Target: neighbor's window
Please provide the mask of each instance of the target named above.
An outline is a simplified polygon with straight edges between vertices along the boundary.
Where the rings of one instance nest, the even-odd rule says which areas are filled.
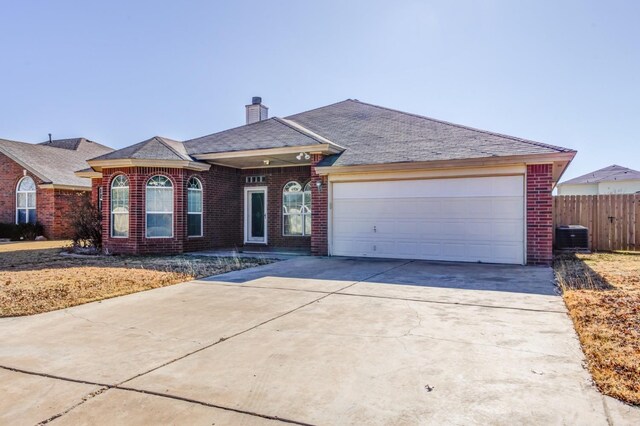
[[[171,181],[165,176],[157,175],[149,179],[146,186],[146,238],[160,238],[167,237],[169,238],[173,236],[173,209],[174,205],[173,196],[173,186]]]
[[[203,198],[202,185],[199,179],[191,177],[187,184],[187,232],[189,237],[198,237],[202,236],[203,220]]]
[[[36,223],[36,188],[34,180],[31,177],[27,176],[21,179],[17,185],[16,198],[16,224],[27,223]]]
[[[306,236],[311,234],[311,199],[310,182],[303,187],[297,182],[293,181],[286,184],[283,191],[283,234],[289,236]]]
[[[113,180],[111,186],[111,236],[114,237],[126,238],[129,234],[129,179],[124,175],[118,175]]]

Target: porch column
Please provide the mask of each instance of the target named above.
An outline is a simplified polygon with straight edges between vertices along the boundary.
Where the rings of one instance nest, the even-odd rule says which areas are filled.
[[[328,187],[324,179],[316,173],[316,165],[325,157],[321,154],[311,154],[311,191],[312,195],[311,204],[312,211],[311,240],[311,253],[315,256],[326,256],[328,253],[328,236],[327,232],[328,204]],[[318,189],[318,181],[323,185]]]

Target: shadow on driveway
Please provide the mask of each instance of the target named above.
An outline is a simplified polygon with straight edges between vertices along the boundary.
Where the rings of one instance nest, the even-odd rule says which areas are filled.
[[[337,257],[326,258],[310,257],[300,257],[255,268],[233,272],[200,280],[243,284],[264,278],[272,278],[328,280],[351,282],[355,281],[397,285],[455,289],[492,291],[544,295],[557,295],[552,270],[548,267],[465,263],[418,261]]]

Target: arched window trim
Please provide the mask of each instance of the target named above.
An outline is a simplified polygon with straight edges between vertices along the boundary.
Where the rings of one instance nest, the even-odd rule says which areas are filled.
[[[112,180],[110,187],[109,199],[110,203],[109,207],[110,209],[110,234],[111,238],[128,238],[129,234],[130,222],[129,218],[130,210],[130,182],[127,176],[123,174],[117,174]],[[124,223],[126,223],[126,231],[116,236],[114,224],[116,216],[126,216]],[[116,212],[114,208],[114,200],[118,200],[126,198],[126,203],[122,203],[121,207],[126,208],[126,211]],[[114,197],[114,191],[126,191],[126,197]]]
[[[145,238],[150,239],[165,239],[174,237],[174,230],[175,196],[174,185],[171,179],[167,176],[161,174],[157,174],[150,177],[147,181],[145,187]],[[171,191],[171,210],[149,210],[149,189],[159,189],[169,191]],[[149,215],[171,215],[170,228],[170,234],[166,235],[150,236],[149,231]],[[169,185],[155,186],[150,184],[155,178],[163,178],[165,179],[164,183]]]
[[[16,199],[15,222],[16,224],[23,223],[37,223],[37,213],[36,208],[37,204],[36,185],[34,180],[29,176],[23,176],[18,182],[16,186]],[[20,223],[20,211],[24,211],[25,217],[25,221]],[[21,188],[25,182],[30,182],[31,184],[29,188]],[[30,218],[30,211],[33,211],[33,218]],[[33,197],[28,196],[33,193]],[[20,198],[23,198],[23,202],[21,202]]]
[[[203,202],[203,188],[202,183],[200,179],[194,176],[192,176],[187,183],[187,236],[193,238],[202,237],[204,232],[203,215],[203,211],[204,207]],[[195,218],[195,216],[199,216],[200,228],[199,234],[189,234],[189,222],[190,218]],[[199,195],[200,199],[199,198],[200,211],[194,211],[190,210],[191,206],[189,199],[192,193],[193,194]],[[197,182],[196,187],[192,187],[192,182]]]
[[[282,230],[283,236],[311,236],[311,183],[310,181],[303,185],[294,180],[288,182],[283,186],[282,195]],[[299,212],[294,212],[292,213],[288,211],[287,198],[288,193],[302,193],[301,207]],[[286,232],[286,224],[287,218],[298,216],[301,227],[300,233],[296,233]]]

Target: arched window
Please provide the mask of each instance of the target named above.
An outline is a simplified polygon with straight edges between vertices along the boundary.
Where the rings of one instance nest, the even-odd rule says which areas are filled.
[[[307,236],[311,234],[311,197],[310,182],[303,187],[297,181],[291,181],[284,186],[283,193],[283,234],[286,236]]]
[[[129,179],[124,175],[118,175],[113,180],[111,186],[111,236],[115,238],[127,238],[129,235]]]
[[[171,238],[173,235],[173,212],[174,208],[173,193],[173,184],[166,176],[157,175],[152,177],[147,181],[146,190],[146,238]]]
[[[18,183],[16,193],[16,224],[25,223],[36,223],[36,186],[34,180],[28,176],[24,176]]]
[[[188,180],[187,187],[187,235],[190,237],[201,237],[203,234],[203,196],[202,185],[199,179],[192,177]]]

